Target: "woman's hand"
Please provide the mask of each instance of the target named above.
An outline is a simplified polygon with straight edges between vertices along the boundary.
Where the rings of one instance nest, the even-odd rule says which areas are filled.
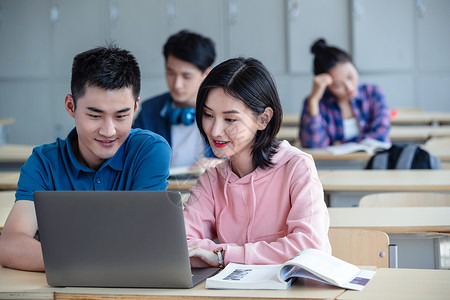
[[[192,267],[198,267],[196,268],[205,267],[219,267],[218,257],[217,254],[212,251],[196,247],[189,247],[189,255]]]
[[[326,89],[332,82],[333,81],[331,76],[327,73],[321,73],[323,74],[316,75],[313,80],[313,86],[312,91],[309,97],[309,103],[308,110],[309,114],[313,116],[318,115],[319,111],[319,107],[318,104],[320,100],[321,100]]]

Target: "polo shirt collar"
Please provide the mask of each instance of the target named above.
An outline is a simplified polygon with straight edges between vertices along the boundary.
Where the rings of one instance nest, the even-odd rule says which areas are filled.
[[[73,151],[72,146],[73,141],[78,138],[76,127],[67,135],[67,149],[68,155],[70,160],[74,175],[78,176],[79,172],[96,172],[96,171],[80,163],[76,157]],[[115,155],[107,160],[102,165],[99,170],[109,166],[111,168],[117,171],[123,170],[124,163],[125,159],[125,149],[129,139],[134,133],[134,131],[132,128],[128,136],[119,148]]]

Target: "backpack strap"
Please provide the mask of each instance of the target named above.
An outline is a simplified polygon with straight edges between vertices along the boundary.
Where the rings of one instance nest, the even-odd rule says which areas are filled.
[[[430,165],[431,169],[442,169],[441,162],[439,158],[435,156],[430,154]]]
[[[412,163],[417,149],[417,145],[407,144],[403,149],[398,159],[396,164],[395,169],[411,169]]]
[[[387,151],[385,152],[380,152],[373,156],[372,167],[372,169],[381,169],[383,170],[388,168],[389,152]]]

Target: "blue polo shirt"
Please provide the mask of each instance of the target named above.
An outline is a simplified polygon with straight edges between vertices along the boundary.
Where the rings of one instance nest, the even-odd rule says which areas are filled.
[[[160,136],[147,130],[132,129],[127,137],[114,156],[105,161],[98,170],[91,169],[81,164],[76,158],[70,143],[78,137],[75,127],[64,140],[59,138],[53,143],[44,145],[34,148],[33,152],[22,168],[16,193],[16,200],[33,200],[33,192],[45,190],[166,190],[168,184],[169,168],[171,156],[171,150],[166,140]]]

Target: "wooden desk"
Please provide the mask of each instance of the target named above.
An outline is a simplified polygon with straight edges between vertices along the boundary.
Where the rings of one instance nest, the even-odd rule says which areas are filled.
[[[287,113],[285,114],[283,114],[282,126],[293,126],[298,127],[300,122],[300,113],[295,114]]]
[[[335,155],[330,152],[324,148],[299,148],[303,151],[312,155],[318,170],[334,170],[355,169],[359,170],[364,169],[367,163],[371,156],[367,153],[363,151],[356,152],[342,155]]]
[[[396,244],[398,249],[398,265],[402,268],[413,268],[432,269],[449,268],[448,264],[449,254],[444,250],[444,246],[450,242],[450,207],[391,207],[349,208],[338,207],[340,208],[328,208],[330,219],[330,227],[337,228],[354,228],[379,230],[388,233],[391,244]]]
[[[0,299],[103,299],[107,298],[130,299],[193,299],[199,297],[203,299],[269,299],[284,298],[307,299],[335,299],[346,290],[312,281],[303,282],[299,281],[295,283],[287,290],[218,290],[206,289],[204,282],[191,289],[138,289],[116,288],[54,288],[47,285],[44,273],[36,272],[29,272],[0,268]]]
[[[446,270],[389,269],[379,269],[363,291],[347,291],[337,288],[318,284],[314,285],[311,280],[304,284],[297,282],[287,290],[206,290],[203,283],[192,289],[136,289],[114,288],[54,288],[47,286],[44,273],[36,272],[27,272],[8,269],[0,269],[0,299],[112,299],[193,299],[198,297],[204,300],[211,299],[272,299],[276,298],[317,299],[381,299],[385,300],[396,299],[447,299],[450,292],[450,271]]]
[[[328,210],[330,217],[330,227],[343,228],[355,228],[379,230],[388,233],[450,233],[450,207],[334,207],[329,207]]]
[[[445,162],[450,161],[450,137],[437,137],[429,140],[424,144],[423,148],[439,158],[441,162]]]
[[[299,148],[303,151],[312,155],[316,164],[317,170],[338,169],[342,170],[349,169],[354,169],[359,170],[364,169],[368,161],[372,157],[367,152],[362,151],[341,155],[335,155],[324,148],[317,148],[313,149],[309,148]],[[443,165],[445,169],[444,163],[450,162],[450,138],[433,138],[425,143],[422,148],[440,159]],[[443,140],[438,142],[432,142],[435,140]]]
[[[446,299],[448,300],[450,295],[450,270],[429,270],[407,269],[379,269],[367,285],[362,291],[347,291],[336,299],[342,300],[352,300],[356,299],[361,300],[369,299],[396,300],[400,299],[417,300],[431,299],[435,300]]]
[[[435,137],[446,137],[450,136],[450,126],[391,126],[390,133],[390,137],[393,142],[408,142],[423,143],[430,138]]]
[[[422,144],[430,138],[435,137],[445,137],[450,136],[450,126],[391,126],[390,133],[390,138],[393,143],[418,143]],[[276,137],[280,140],[286,140],[292,143],[296,143],[299,138],[299,128],[297,127],[282,126]]]
[[[169,190],[177,190],[183,193],[188,192],[190,188],[192,188],[195,184],[197,181],[198,177],[194,176],[191,177],[187,179],[169,179],[169,186],[166,188]]]
[[[8,117],[10,118],[4,118],[0,119],[0,126],[13,124],[14,122],[15,121],[13,117]]]
[[[35,146],[27,145],[3,144],[5,145],[0,145],[0,170],[18,170],[25,162],[32,153],[32,151]]]
[[[277,139],[282,140],[286,140],[293,144],[298,140],[299,140],[299,128],[297,127],[282,126],[279,131],[277,135]]]
[[[0,171],[0,190],[15,190],[17,189],[17,185],[20,174],[20,172],[16,171]]]
[[[450,112],[411,112],[399,111],[395,117],[391,119],[391,125],[433,125],[437,126],[439,125],[450,124]]]
[[[15,191],[1,191],[0,194],[0,232],[1,232],[3,228],[7,218],[14,204],[15,198]]]
[[[395,117],[390,120],[391,125],[395,126],[400,125],[434,125],[436,126],[450,124],[450,112],[434,112],[412,111],[404,111],[400,110]],[[283,115],[282,126],[299,126],[300,120],[300,113],[296,114],[287,113]]]
[[[320,177],[329,206],[357,206],[360,198],[365,195],[375,192],[398,191],[425,191],[450,192],[450,170],[329,170],[326,176]]]

